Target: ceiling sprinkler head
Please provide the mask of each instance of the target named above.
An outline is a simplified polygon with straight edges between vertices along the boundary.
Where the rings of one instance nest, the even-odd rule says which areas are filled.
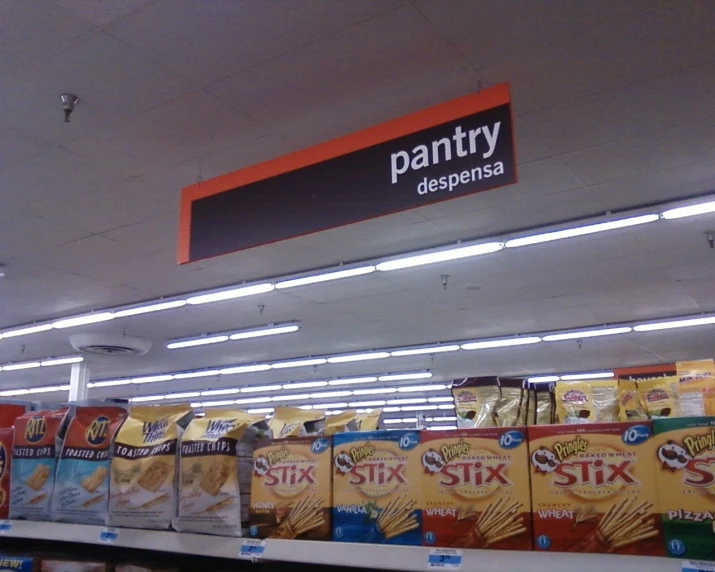
[[[63,94],[60,96],[65,117],[64,122],[69,123],[70,121],[70,116],[74,110],[76,105],[79,101],[78,97],[72,94]]]

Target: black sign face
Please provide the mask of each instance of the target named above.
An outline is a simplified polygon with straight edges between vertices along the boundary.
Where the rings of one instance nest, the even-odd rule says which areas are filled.
[[[349,224],[517,182],[510,103],[501,105],[330,159],[194,200],[190,204],[190,230],[188,260],[196,260]]]

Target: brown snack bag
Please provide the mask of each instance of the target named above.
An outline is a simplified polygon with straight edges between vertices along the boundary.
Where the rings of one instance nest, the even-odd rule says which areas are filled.
[[[680,416],[678,393],[678,388],[679,380],[678,376],[668,376],[666,377],[660,377],[644,380],[638,382],[638,391],[642,404],[650,418],[655,419]]]
[[[498,378],[494,376],[488,377],[474,377],[454,381],[451,389],[455,404],[458,428],[491,427],[497,427],[495,411],[500,395]]]

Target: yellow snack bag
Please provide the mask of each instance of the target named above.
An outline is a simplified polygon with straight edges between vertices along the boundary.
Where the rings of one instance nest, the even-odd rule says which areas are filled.
[[[364,413],[356,413],[355,419],[358,431],[374,431],[380,429],[380,419],[384,409],[373,409],[372,411]]]
[[[644,380],[638,382],[638,392],[641,402],[647,413],[653,419],[676,417],[680,416],[678,397],[678,376],[667,376]]]
[[[323,433],[324,429],[325,415],[323,411],[319,410],[305,410],[295,407],[284,406],[276,408],[273,417],[270,419],[268,424],[273,433],[274,438],[297,437],[319,435]]]
[[[326,417],[324,435],[332,435],[336,433],[350,431],[355,431],[359,429],[356,420],[356,413],[352,410],[348,410],[338,414]]]
[[[509,427],[526,425],[526,421],[528,401],[528,394],[524,387],[524,380],[520,379],[511,379],[499,378],[499,383],[500,395],[495,408],[495,418],[496,422],[499,427]]]
[[[555,396],[558,422],[564,424],[590,423],[594,422],[593,399],[590,385],[585,382],[558,382],[555,387]]]
[[[496,412],[497,403],[500,398],[500,394],[498,378],[494,376],[467,378],[454,381],[451,389],[455,404],[458,428],[491,427],[497,427]]]
[[[626,422],[624,421],[647,420],[648,416],[641,402],[638,392],[637,382],[626,379],[620,379],[618,382],[618,413],[619,421]]]

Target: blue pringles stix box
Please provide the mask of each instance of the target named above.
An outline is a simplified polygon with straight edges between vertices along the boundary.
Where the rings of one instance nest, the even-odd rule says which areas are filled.
[[[333,541],[347,542],[419,545],[421,541],[421,509],[420,502],[422,471],[418,446],[420,441],[420,434],[418,430],[374,431],[338,433],[333,438]]]
[[[39,559],[28,557],[0,554],[0,572],[33,572],[39,569]]]

